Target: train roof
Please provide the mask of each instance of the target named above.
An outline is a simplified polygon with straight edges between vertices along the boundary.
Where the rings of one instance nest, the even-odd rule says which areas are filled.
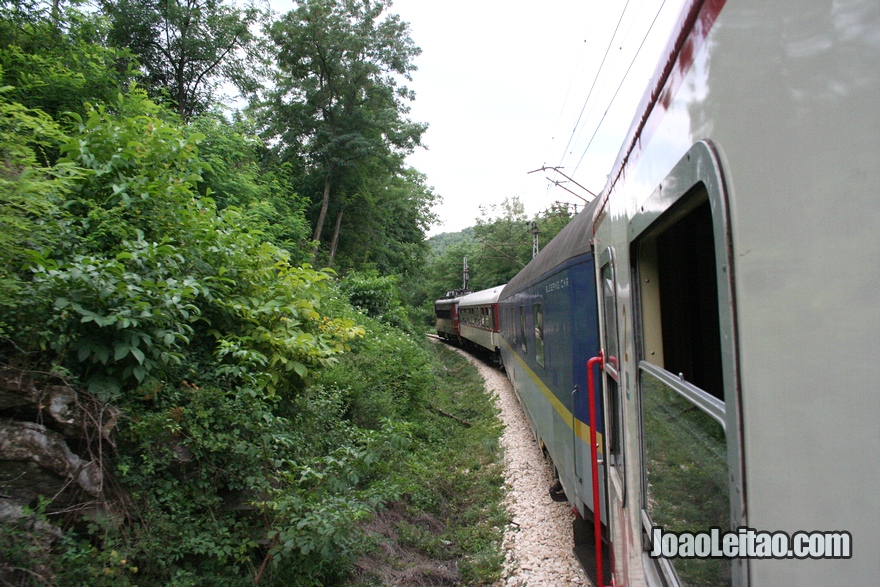
[[[463,296],[459,296],[455,297],[446,297],[438,299],[434,303],[435,307],[446,305],[452,306],[453,305],[459,303]]]
[[[593,218],[602,198],[597,196],[588,205],[565,226],[560,233],[545,246],[505,287],[500,296],[503,299],[527,286],[551,269],[573,258],[589,252],[591,248],[591,241],[593,234]]]
[[[483,290],[464,296],[461,300],[459,304],[460,307],[464,307],[497,303],[499,296],[506,285],[502,285]]]

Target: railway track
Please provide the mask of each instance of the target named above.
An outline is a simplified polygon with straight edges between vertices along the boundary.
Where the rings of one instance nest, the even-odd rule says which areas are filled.
[[[553,502],[549,496],[548,489],[554,482],[552,467],[542,454],[511,385],[503,372],[461,350],[456,349],[477,368],[500,411],[500,418],[506,427],[501,440],[504,453],[505,483],[507,487],[506,506],[513,521],[505,528],[504,545],[506,553],[504,576],[494,587],[558,587],[564,585],[590,585],[572,551],[572,521],[574,517],[568,504]]]

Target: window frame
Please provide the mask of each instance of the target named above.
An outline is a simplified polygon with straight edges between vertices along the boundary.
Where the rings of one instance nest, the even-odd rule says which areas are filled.
[[[613,392],[604,394],[612,401],[604,401],[605,410],[606,458],[611,472],[610,479],[614,482],[622,503],[626,504],[627,499],[626,482],[626,452],[625,448],[626,418],[624,413],[626,401],[624,388],[621,383],[620,372],[622,368],[620,359],[621,353],[620,324],[618,313],[617,277],[616,257],[613,247],[608,247],[603,249],[599,255],[598,272],[599,296],[598,303],[602,305],[601,338],[601,346],[606,354],[603,363],[604,390],[608,388],[608,379],[612,380],[614,388]],[[611,283],[611,300],[606,299],[604,270],[608,266]],[[613,342],[617,348],[608,349],[610,331],[613,331]],[[607,302],[611,301],[611,322],[609,322]],[[615,357],[614,361],[608,360],[611,356]]]
[[[644,374],[660,379],[687,400],[722,424],[727,442],[727,457],[730,497],[730,521],[733,528],[747,526],[740,383],[739,379],[734,286],[734,258],[727,189],[715,145],[708,141],[701,141],[694,144],[644,203],[637,208],[628,225],[628,240],[631,246],[631,266],[635,312],[634,321],[638,363],[636,377],[639,387],[639,417],[642,472],[641,503],[643,530],[647,532],[646,548],[650,548],[650,518],[647,511],[646,463],[644,437],[644,419],[641,396],[641,379]],[[721,339],[721,367],[724,401],[676,376],[646,359],[644,292],[653,286],[647,283],[653,276],[641,274],[640,245],[661,234],[705,201],[702,195],[694,197],[696,190],[704,191],[711,210],[719,318],[719,335]],[[733,584],[748,585],[748,560],[732,559]],[[658,563],[664,574],[675,586],[679,581],[670,561],[663,559]]]
[[[534,302],[532,306],[533,322],[533,327],[535,334],[535,363],[546,370],[546,348],[544,338],[544,323],[543,304],[542,299]],[[538,319],[540,316],[540,326]]]

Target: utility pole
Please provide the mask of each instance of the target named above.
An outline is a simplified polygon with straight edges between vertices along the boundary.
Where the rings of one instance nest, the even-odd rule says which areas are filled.
[[[530,231],[532,235],[532,258],[536,257],[539,251],[539,244],[538,240],[539,230],[536,221],[532,221]]]
[[[467,291],[469,282],[469,270],[467,261],[467,257],[463,257],[463,285],[462,289]]]

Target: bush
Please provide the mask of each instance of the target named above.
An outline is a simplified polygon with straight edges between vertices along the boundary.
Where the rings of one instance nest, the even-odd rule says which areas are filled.
[[[341,282],[340,289],[353,306],[362,310],[369,316],[380,320],[386,324],[406,330],[408,326],[407,312],[400,302],[398,286],[398,275],[380,276],[374,269],[365,272],[349,271]]]
[[[365,325],[366,337],[355,345],[355,351],[340,358],[339,362],[321,375],[322,385],[340,390],[345,408],[344,415],[358,427],[376,429],[383,418],[400,419],[413,419],[424,407],[427,391],[433,387],[431,360],[430,354],[409,336],[401,331],[363,316],[360,321]]]

